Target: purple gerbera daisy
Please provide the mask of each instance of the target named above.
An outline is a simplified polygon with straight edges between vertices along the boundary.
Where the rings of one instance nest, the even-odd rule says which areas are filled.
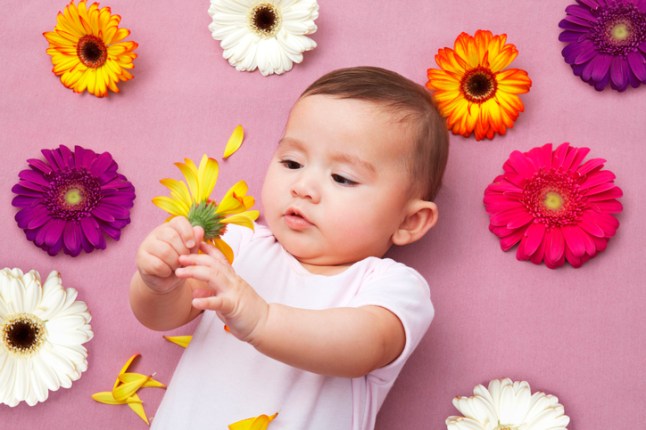
[[[600,91],[610,84],[613,89],[623,92],[629,84],[634,87],[646,82],[646,0],[577,0],[577,4],[572,4],[566,8],[567,16],[558,24],[563,30],[558,39],[569,44],[562,51],[563,58],[572,67],[574,74]]]
[[[130,223],[129,212],[135,198],[135,191],[133,186],[124,175],[117,172],[118,166],[109,152],[98,154],[91,150],[76,145],[73,152],[63,144],[57,149],[41,151],[45,159],[27,159],[30,168],[19,172],[20,181],[11,188],[16,195],[12,201],[12,205],[20,209],[15,216],[18,226],[24,230],[27,238],[52,255],[56,255],[62,250],[67,254],[76,256],[83,250],[88,253],[96,249],[106,248],[105,235],[118,241],[121,229]]]

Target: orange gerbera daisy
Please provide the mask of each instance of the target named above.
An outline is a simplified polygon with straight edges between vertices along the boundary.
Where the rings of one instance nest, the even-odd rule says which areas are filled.
[[[86,0],[81,0],[77,7],[72,0],[63,11],[58,13],[56,26],[53,31],[42,33],[50,44],[46,52],[52,57],[53,73],[60,77],[62,84],[79,94],[86,90],[99,98],[108,95],[108,89],[114,92],[119,92],[116,82],[129,80],[134,77],[128,70],[134,67],[133,61],[137,56],[133,51],[138,45],[133,41],[123,41],[131,32],[127,29],[117,27],[121,19],[120,15],[112,15],[109,7],[99,8],[99,3],[94,3],[87,7]]]
[[[520,112],[525,109],[518,95],[528,92],[532,83],[526,72],[520,69],[506,69],[519,53],[513,44],[506,43],[506,34],[494,35],[488,30],[477,30],[474,37],[464,32],[455,40],[454,49],[446,48],[440,49],[434,59],[441,69],[428,69],[428,81],[426,85],[432,91],[441,113],[447,120],[447,126],[453,133],[468,137],[475,132],[475,140],[491,139],[497,134],[505,134],[506,130],[512,127]]]

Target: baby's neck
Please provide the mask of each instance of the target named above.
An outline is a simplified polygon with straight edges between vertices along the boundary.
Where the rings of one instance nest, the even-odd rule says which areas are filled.
[[[299,261],[303,268],[309,272],[313,274],[328,276],[335,275],[341,273],[346,270],[351,266],[350,264],[336,265],[329,266],[327,265],[317,265],[313,264],[305,263]]]

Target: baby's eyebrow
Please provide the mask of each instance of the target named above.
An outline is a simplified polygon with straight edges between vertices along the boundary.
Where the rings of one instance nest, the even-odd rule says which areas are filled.
[[[373,164],[366,161],[362,159],[357,156],[345,153],[338,153],[333,155],[333,160],[343,163],[350,164],[366,170],[372,173],[376,173],[377,169]]]

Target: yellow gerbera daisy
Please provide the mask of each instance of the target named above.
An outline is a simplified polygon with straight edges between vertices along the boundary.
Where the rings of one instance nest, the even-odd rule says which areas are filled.
[[[442,114],[447,120],[447,126],[453,133],[468,137],[474,132],[477,141],[485,138],[492,139],[496,133],[504,135],[507,129],[512,127],[520,112],[525,109],[518,95],[528,92],[532,83],[526,72],[520,69],[506,69],[519,53],[513,44],[506,43],[506,35],[493,35],[490,31],[478,30],[474,36],[463,33],[455,40],[454,49],[446,48],[440,49],[434,59],[441,69],[428,69],[428,81],[426,85],[433,93],[434,98]]]
[[[186,183],[173,179],[161,179],[161,183],[170,190],[170,197],[160,196],[154,198],[153,203],[171,215],[167,221],[176,216],[186,216],[193,226],[199,225],[205,229],[205,241],[220,249],[231,263],[233,259],[233,251],[220,237],[226,230],[227,224],[235,224],[254,229],[253,222],[259,215],[258,210],[248,210],[254,205],[255,201],[253,197],[247,195],[248,187],[244,181],[239,181],[230,188],[222,199],[220,203],[209,199],[216,184],[219,170],[217,161],[204,154],[198,167],[191,159],[185,159],[183,163],[179,162],[174,164],[179,168],[186,180]]]
[[[97,97],[105,97],[109,89],[115,93],[119,92],[116,82],[129,80],[134,77],[128,70],[134,67],[133,61],[137,56],[133,51],[139,45],[133,41],[123,41],[131,32],[127,29],[118,27],[121,17],[117,15],[112,15],[109,7],[99,8],[99,3],[94,3],[87,7],[86,0],[81,0],[77,7],[72,0],[63,11],[58,13],[56,26],[53,31],[42,33],[50,44],[46,52],[52,57],[53,73],[60,77],[62,84],[79,94],[86,90]]]

